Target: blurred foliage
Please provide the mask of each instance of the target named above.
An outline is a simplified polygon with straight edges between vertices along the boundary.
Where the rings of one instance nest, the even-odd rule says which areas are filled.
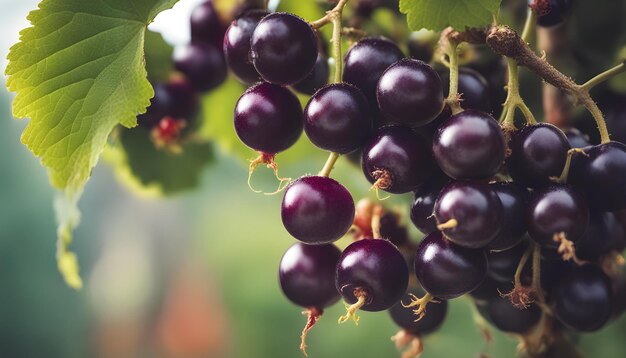
[[[173,69],[173,63],[172,59],[173,49],[169,44],[165,42],[161,34],[150,31],[146,31],[145,46],[145,60],[148,77],[151,83],[158,82],[165,82],[169,77]]]

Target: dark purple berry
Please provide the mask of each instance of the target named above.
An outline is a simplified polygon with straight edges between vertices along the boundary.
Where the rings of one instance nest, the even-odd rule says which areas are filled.
[[[388,241],[383,239],[363,239],[350,244],[342,253],[337,267],[336,278],[336,287],[340,292],[346,302],[351,304],[356,303],[359,294],[364,294],[366,298],[365,303],[361,309],[367,311],[381,311],[389,308],[400,300],[408,286],[408,268],[406,262],[398,249]]]
[[[226,27],[224,25],[221,21],[219,15],[215,9],[213,0],[209,0],[200,4],[194,8],[190,16],[191,30],[191,36],[192,42],[202,42],[210,44],[219,48],[221,47]]]
[[[562,129],[567,138],[569,143],[572,148],[584,148],[590,145],[589,137],[576,128],[572,127],[568,127]]]
[[[535,190],[531,196],[528,208],[528,232],[531,238],[541,245],[546,248],[555,248],[559,245],[558,236],[562,236],[569,241],[574,242],[581,238],[587,228],[589,219],[589,211],[587,203],[583,195],[572,187],[563,185],[555,185]]]
[[[174,60],[176,69],[185,75],[192,85],[200,92],[208,91],[217,87],[226,79],[227,73],[227,68],[221,48],[205,43],[193,43],[177,49],[174,54]]]
[[[611,315],[613,305],[611,283],[609,279],[603,271],[592,265],[585,265],[576,268],[568,275],[562,278],[557,284],[553,293],[554,306],[554,310],[557,317],[562,323],[571,329],[583,332],[590,332],[595,331],[603,327],[608,321]]]
[[[400,223],[400,217],[394,211],[389,211],[384,213],[380,219],[380,233],[382,238],[388,240],[396,246],[400,246],[406,244],[409,239],[408,234],[407,228]]]
[[[146,113],[138,116],[137,119],[139,125],[150,127],[156,126],[163,118],[167,116],[188,121],[192,121],[198,113],[199,107],[199,99],[197,93],[187,80],[181,77],[172,80],[165,84],[153,84],[155,94],[151,101]]]
[[[432,161],[430,152],[423,139],[410,128],[402,125],[394,125],[379,128],[363,148],[362,168],[366,178],[378,188],[391,193],[405,193],[416,189],[428,179],[432,172]]]
[[[279,268],[279,281],[283,292],[290,301],[299,306],[307,308],[311,307],[322,309],[335,303],[340,297],[335,287],[334,281],[336,266],[341,254],[340,250],[332,244],[310,245],[296,243],[289,248],[282,257]]]
[[[310,25],[301,18],[289,13],[272,13],[262,19],[254,30],[251,39],[250,55],[254,66],[263,79],[269,82],[284,85],[291,85],[304,79],[313,70],[318,54],[318,47],[316,35]]]
[[[439,127],[433,138],[433,155],[440,168],[449,176],[457,180],[474,179],[486,179],[496,174],[504,162],[506,146],[504,136],[498,122],[486,113],[475,110],[466,110],[452,116]]]
[[[448,183],[449,179],[444,176],[433,175],[427,182],[416,190],[414,194],[414,199],[411,207],[410,218],[413,223],[422,233],[427,234],[437,230],[437,224],[433,213],[436,200],[442,188]]]
[[[535,11],[538,11],[538,15],[537,24],[543,27],[551,27],[563,23],[567,16],[571,7],[572,0],[528,0],[528,4],[531,5],[534,3],[541,6],[535,6]]]
[[[515,307],[508,298],[504,298],[499,295],[488,301],[486,311],[490,319],[490,322],[501,331],[508,333],[526,334],[538,324],[541,318],[542,312],[538,305],[532,304],[527,309],[520,309]]]
[[[236,104],[234,115],[235,130],[243,143],[255,150],[273,154],[286,150],[296,142],[302,133],[303,123],[302,109],[299,101],[296,96],[284,87],[267,83],[261,83],[247,89]]]
[[[562,131],[553,125],[546,123],[539,123],[539,124],[528,126],[514,133],[510,145],[511,153],[507,160],[507,169],[514,181],[522,185],[535,188],[545,186],[551,184],[551,178],[558,178],[562,171],[565,164],[570,146],[568,139]]]
[[[494,279],[501,282],[512,282],[519,263],[522,257],[528,248],[528,242],[522,241],[512,248],[502,251],[496,252],[492,251],[487,253],[489,268],[488,275]]]
[[[458,82],[458,91],[461,95],[461,106],[465,109],[473,109],[482,111],[486,113],[491,113],[492,109],[490,101],[490,88],[488,83],[484,76],[474,69],[467,67],[459,67]],[[444,93],[448,93],[449,89],[449,74],[442,76],[442,82],[444,85]]]
[[[307,95],[312,95],[318,90],[328,83],[330,71],[327,57],[321,51],[319,53],[313,69],[309,75],[302,80],[292,86],[294,90]]]
[[[518,244],[523,238],[527,230],[526,217],[526,209],[529,199],[529,193],[527,189],[511,182],[498,182],[490,184],[491,189],[496,193],[502,204],[503,212],[503,218],[500,232],[496,236],[485,248],[498,251],[508,249]]]
[[[249,57],[251,36],[253,32],[260,20],[269,13],[264,10],[249,10],[233,21],[226,31],[223,43],[223,50],[226,62],[231,70],[240,81],[246,84],[252,84],[260,80],[261,78]]]
[[[288,232],[297,239],[308,244],[317,244],[333,242],[345,235],[353,223],[355,212],[354,202],[348,190],[334,179],[320,176],[306,176],[298,179],[290,184],[285,191],[282,204],[281,213],[283,223]]]
[[[367,101],[359,89],[352,85],[345,83],[338,83],[325,86],[314,94],[310,99],[304,110],[304,130],[310,140],[318,147],[330,151],[345,154],[360,148],[371,133],[373,125]]]
[[[611,142],[591,147],[585,150],[588,156],[581,155],[577,156],[574,164],[570,173],[571,182],[585,191],[589,204],[594,210],[607,211],[616,211],[626,207],[626,146],[619,142]]]
[[[608,212],[596,212],[592,211],[590,214],[589,224],[585,233],[576,243],[576,254],[579,259],[589,261],[596,261],[606,254],[614,250],[622,251],[618,249],[624,240],[624,229],[617,220],[615,214]]]
[[[409,286],[407,291],[402,300],[394,305],[389,309],[389,313],[394,323],[411,334],[418,336],[422,336],[436,331],[443,323],[446,317],[448,309],[448,301],[442,301],[436,304],[429,305],[426,313],[423,318],[417,321],[412,309],[406,308],[401,304],[404,302],[410,302],[411,298],[410,294],[420,298],[427,293],[419,286]]]
[[[376,102],[376,89],[378,81],[385,70],[391,65],[404,57],[402,51],[391,40],[380,37],[370,37],[361,40],[351,47],[344,59],[344,63],[343,80],[354,85],[360,89],[375,108]]]
[[[514,287],[512,279],[509,281],[499,281],[493,278],[488,275],[485,279],[476,289],[472,290],[469,294],[475,301],[482,303],[486,303],[489,301],[498,297],[503,293],[510,292]]]
[[[496,193],[486,184],[475,182],[453,182],[446,185],[441,191],[434,207],[434,215],[445,236],[456,244],[468,248],[481,248],[490,243],[500,231],[504,218],[502,205]]]
[[[402,59],[391,66],[382,74],[377,86],[377,99],[379,107],[382,113],[397,122],[409,125],[420,126],[429,123],[441,113],[443,106],[443,92],[441,80],[436,71],[426,63],[413,59]]]
[[[459,297],[476,289],[486,277],[488,265],[485,253],[481,250],[461,247],[444,238],[440,232],[433,232],[425,237],[418,247],[414,262],[416,276],[424,289],[434,297],[442,299],[451,299]]]

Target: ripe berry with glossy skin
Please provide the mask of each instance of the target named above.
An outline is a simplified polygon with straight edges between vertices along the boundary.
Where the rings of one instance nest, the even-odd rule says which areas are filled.
[[[385,70],[391,65],[404,57],[402,51],[391,40],[381,37],[370,37],[361,40],[351,47],[344,59],[344,63],[343,80],[354,85],[360,89],[369,100],[372,106],[376,106],[376,89],[378,81]]]
[[[352,197],[345,187],[333,179],[320,176],[304,176],[293,182],[286,188],[282,202],[281,213],[283,223],[288,232],[298,240],[310,244],[330,243],[342,237],[349,229],[354,221],[355,207]]]
[[[422,61],[407,58],[399,61],[390,66],[381,76],[377,86],[377,101],[381,112],[393,120],[400,123],[417,126],[425,125],[434,119],[441,113],[443,106],[443,92],[441,80],[434,69]]]
[[[411,294],[417,297],[423,297],[426,293],[420,286],[409,286],[406,293],[402,298],[402,300],[391,307],[388,311],[394,323],[411,334],[418,336],[422,336],[433,332],[440,328],[446,317],[448,309],[448,301],[442,301],[436,304],[432,304],[428,306],[428,311],[421,320],[417,321],[412,309],[403,307],[402,302],[411,302]]]
[[[437,224],[433,212],[436,200],[442,188],[446,185],[449,180],[450,179],[444,176],[433,175],[426,183],[418,188],[414,194],[414,199],[411,207],[410,218],[413,223],[422,233],[427,234],[437,230]]]
[[[261,20],[253,32],[250,45],[250,55],[255,68],[264,80],[273,83],[284,85],[290,85],[301,81],[313,70],[318,54],[318,45],[316,35],[308,23],[301,18],[289,13],[272,13]]]
[[[532,303],[527,309],[521,309],[514,307],[509,299],[497,295],[487,302],[486,312],[490,319],[490,322],[501,331],[509,333],[526,334],[539,323],[542,313],[540,308],[536,305]]]
[[[491,251],[487,253],[489,265],[489,270],[488,275],[494,279],[503,282],[512,282],[518,265],[523,255],[526,251],[528,247],[528,242],[522,241],[512,248],[498,252]]]
[[[507,159],[507,169],[514,181],[526,186],[535,188],[545,186],[551,184],[550,177],[559,177],[565,164],[568,150],[571,148],[568,139],[562,131],[553,125],[546,123],[539,123],[539,124],[528,126],[514,133],[510,144],[511,154]]]
[[[553,293],[554,306],[554,310],[557,317],[562,323],[571,329],[583,332],[590,332],[595,331],[603,327],[608,321],[611,315],[613,302],[611,283],[609,279],[601,269],[592,265],[585,265],[576,268],[568,275],[560,280],[557,284]]]
[[[587,203],[584,197],[579,191],[572,187],[564,185],[554,185],[541,189],[535,190],[531,196],[527,211],[528,225],[528,232],[531,238],[546,248],[557,248],[558,242],[554,241],[554,236],[563,232],[567,240],[574,242],[581,238],[587,228],[589,219],[589,211]]]
[[[335,272],[337,263],[341,254],[340,250],[333,244],[311,245],[296,243],[289,248],[282,257],[279,267],[279,281],[283,292],[288,299],[295,304],[302,307],[313,307],[322,309],[335,303],[340,297],[334,285]]]
[[[184,119],[191,122],[197,114],[199,107],[199,100],[196,92],[186,79],[182,78],[176,78],[165,84],[153,84],[155,94],[151,101],[146,113],[137,116],[138,124],[147,127],[152,127],[158,124],[164,117],[168,116],[179,119]]]
[[[614,213],[608,212],[597,212],[591,211],[590,216],[589,224],[585,233],[576,244],[576,253],[578,258],[582,260],[592,261],[596,261],[602,256],[613,250],[622,251],[618,249],[624,240],[624,229],[617,220]]]
[[[565,20],[571,7],[572,0],[549,0],[544,2],[548,5],[544,8],[543,6],[540,10],[539,16],[537,20],[538,25],[545,27],[549,27],[557,25],[563,23]],[[528,0],[529,5],[533,4],[537,0]]]
[[[471,68],[465,67],[460,67],[458,77],[458,91],[462,96],[461,106],[465,109],[473,109],[482,111],[491,114],[492,108],[490,101],[490,89],[489,84],[483,75]],[[444,93],[448,93],[449,89],[449,71],[446,75],[442,76],[442,82],[444,85]]]
[[[441,232],[433,232],[425,237],[418,247],[415,257],[414,264],[416,276],[424,289],[434,297],[442,299],[452,299],[470,292],[478,287],[486,277],[488,264],[486,254],[481,250],[461,247],[444,238]]]
[[[388,241],[383,239],[364,239],[351,243],[342,253],[336,270],[336,287],[343,297],[345,301],[352,304],[358,301],[355,292],[362,290],[366,296],[366,302],[360,309],[367,311],[381,311],[389,308],[398,302],[404,294],[408,284],[408,268],[405,260],[399,250]]]
[[[619,142],[611,142],[591,147],[585,150],[588,156],[579,156],[576,159],[576,165],[573,164],[570,176],[572,183],[584,190],[589,201],[590,206],[595,210],[606,211],[616,211],[626,207],[626,146]]]
[[[345,154],[360,148],[371,133],[373,126],[367,101],[359,89],[352,85],[345,83],[336,83],[324,87],[315,93],[310,99],[304,110],[304,130],[310,140],[317,146],[322,149],[341,154]]]
[[[251,10],[246,12],[232,22],[226,31],[223,41],[223,50],[226,61],[230,69],[240,81],[246,84],[251,84],[260,80],[261,78],[251,61],[249,57],[251,36],[259,21],[269,13],[264,10]]]
[[[475,110],[466,110],[452,116],[439,127],[433,138],[433,154],[437,163],[444,173],[457,180],[486,179],[496,174],[504,162],[506,146],[503,134],[498,122],[489,115],[483,112]]]
[[[318,90],[328,83],[329,75],[330,71],[327,58],[321,51],[319,53],[313,69],[309,75],[302,80],[292,86],[294,90],[304,94],[312,95]]]
[[[174,53],[174,60],[176,69],[184,74],[194,87],[201,92],[208,91],[217,87],[226,79],[227,71],[226,64],[221,49],[212,45],[205,43],[193,43],[177,49]]]
[[[374,184],[380,179],[386,181],[379,188],[391,193],[399,194],[414,190],[424,183],[430,176],[432,172],[432,161],[430,152],[423,139],[410,128],[402,125],[393,125],[379,128],[363,148],[362,169],[367,179]]]
[[[395,245],[398,246],[406,244],[409,239],[408,236],[407,228],[400,223],[400,217],[394,212],[388,210],[380,219],[380,233],[382,238],[388,240]]]
[[[214,7],[213,0],[208,0],[195,7],[192,12],[190,17],[191,29],[191,36],[192,42],[203,42],[208,43],[219,48],[221,48],[226,26],[221,21],[217,12]]]
[[[487,184],[475,182],[453,182],[446,185],[440,193],[434,207],[434,215],[438,224],[445,224],[452,221],[456,221],[453,225],[442,230],[444,235],[456,244],[467,248],[481,248],[490,243],[500,231],[504,218],[502,205],[497,195]]]
[[[527,226],[525,217],[527,204],[530,196],[527,189],[512,182],[498,182],[490,184],[491,189],[495,192],[502,204],[503,212],[503,218],[500,231],[496,236],[485,248],[498,251],[511,248],[518,244],[523,238],[527,230]]]
[[[576,128],[572,127],[562,128],[563,132],[566,136],[572,148],[584,148],[591,145],[589,141],[589,137]]]
[[[261,83],[247,89],[239,99],[235,107],[234,118],[235,129],[242,142],[253,149],[261,152],[274,154],[286,150],[296,142],[302,133],[303,123],[302,109],[299,101],[296,96],[284,87],[267,83]]]

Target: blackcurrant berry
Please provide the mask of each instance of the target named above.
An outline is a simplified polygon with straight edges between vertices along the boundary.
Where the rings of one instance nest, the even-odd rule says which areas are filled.
[[[586,149],[587,156],[581,155],[577,156],[575,163],[580,164],[573,164],[570,177],[572,184],[576,185],[584,190],[589,201],[590,206],[596,210],[607,211],[616,211],[626,207],[626,146],[619,142],[609,142],[609,143],[597,145]]]
[[[590,261],[596,261],[604,255],[614,250],[622,251],[618,248],[624,240],[624,229],[617,220],[614,213],[608,212],[597,212],[591,211],[590,215],[589,224],[585,233],[576,243],[576,254],[579,259]]]
[[[482,111],[486,113],[491,113],[492,109],[490,101],[490,88],[488,83],[484,76],[474,69],[467,67],[459,67],[458,82],[458,91],[461,95],[461,106],[465,109],[473,109]],[[449,92],[449,74],[442,76],[442,82],[444,85],[444,93]]]
[[[251,36],[253,32],[260,20],[269,13],[264,10],[251,10],[246,12],[232,22],[226,31],[223,43],[223,52],[228,66],[238,79],[245,84],[251,84],[260,80],[261,78],[251,61],[249,57]]]
[[[518,244],[523,238],[527,231],[527,227],[525,214],[530,195],[527,189],[512,182],[499,182],[490,184],[491,189],[496,193],[502,204],[503,212],[503,218],[500,232],[496,236],[485,248],[498,251],[508,249]]]
[[[391,40],[380,37],[370,37],[361,40],[351,47],[344,59],[344,63],[343,80],[354,85],[360,89],[368,99],[373,107],[375,107],[376,101],[376,89],[378,81],[385,70],[391,65],[404,57],[402,51]]]
[[[553,125],[546,123],[539,123],[539,124],[528,126],[514,133],[510,145],[511,153],[507,160],[507,169],[513,180],[522,185],[535,188],[551,184],[551,178],[556,177],[558,178],[562,171],[566,161],[568,150],[571,148],[568,139],[562,131]]]
[[[478,287],[470,292],[469,295],[476,301],[482,303],[486,303],[495,298],[499,297],[503,293],[510,292],[514,287],[512,279],[508,281],[500,281],[495,279],[488,275]]]
[[[562,129],[568,140],[572,148],[584,148],[590,145],[589,137],[576,128],[574,127],[568,127]]]
[[[576,331],[587,332],[595,331],[603,327],[608,321],[611,315],[612,310],[613,300],[610,280],[603,271],[592,265],[586,265],[576,268],[568,275],[560,280],[557,284],[553,293],[554,306],[554,310],[557,317],[564,325]]]
[[[405,193],[416,189],[428,179],[432,172],[432,161],[430,152],[423,139],[410,128],[402,125],[394,125],[379,128],[363,148],[362,169],[367,179],[376,187],[391,193]]]
[[[424,125],[430,122],[441,113],[443,106],[443,93],[441,80],[436,71],[426,63],[413,59],[402,59],[391,66],[382,74],[377,86],[377,102],[382,113],[397,122],[410,125],[419,126]]]
[[[409,239],[407,230],[405,226],[400,223],[399,215],[392,211],[387,211],[380,219],[380,233],[382,238],[388,240],[396,246],[400,246],[406,244]]]
[[[225,27],[220,18],[215,8],[213,0],[207,0],[194,8],[190,16],[191,30],[191,36],[192,42],[204,42],[212,45],[221,48],[225,30]]]
[[[320,176],[306,176],[298,179],[290,184],[285,190],[281,210],[282,221],[288,232],[297,239],[308,244],[317,244],[333,242],[345,235],[353,223],[355,212],[354,202],[348,190],[334,179]]]
[[[486,311],[490,319],[490,322],[500,330],[509,333],[526,334],[538,324],[541,318],[542,313],[540,308],[536,304],[531,304],[527,309],[520,309],[515,307],[508,298],[497,295],[488,302]]]
[[[404,308],[402,302],[410,302],[412,296],[421,297],[427,293],[419,286],[409,286],[407,291],[402,300],[391,307],[388,311],[394,323],[408,332],[416,336],[422,336],[436,331],[443,323],[446,317],[448,309],[448,301],[442,301],[437,304],[428,305],[428,311],[421,320],[417,321],[412,309]]]
[[[399,250],[387,240],[381,239],[364,239],[351,243],[342,253],[337,266],[336,279],[336,286],[346,302],[354,304],[361,300],[363,304],[359,308],[366,311],[381,311],[389,308],[400,300],[408,286],[408,268],[405,260]]]
[[[255,68],[264,80],[273,83],[284,85],[290,85],[301,81],[313,70],[318,54],[318,47],[316,35],[310,25],[301,18],[289,13],[272,13],[261,20],[252,34],[250,48],[250,55]]]
[[[452,299],[470,292],[478,287],[486,277],[488,265],[485,253],[481,250],[461,247],[444,238],[441,232],[433,232],[425,237],[418,247],[415,257],[414,264],[416,276],[424,289],[434,297],[442,299]]]
[[[546,248],[555,248],[559,246],[559,235],[570,241],[575,242],[581,238],[587,228],[589,219],[589,211],[587,203],[583,195],[577,190],[572,187],[564,185],[555,185],[535,190],[531,196],[527,212],[528,224],[528,232],[531,238],[541,245]]]
[[[486,113],[475,110],[467,110],[452,116],[441,125],[436,132],[433,139],[433,155],[440,168],[449,176],[457,180],[474,179],[486,179],[496,174],[504,162],[506,146],[504,136],[498,122]]]
[[[494,279],[501,282],[512,282],[520,260],[528,248],[528,242],[522,241],[512,248],[502,251],[497,252],[493,251],[488,252],[487,254],[489,265],[488,275]]]
[[[537,20],[538,25],[545,27],[551,27],[563,23],[565,20],[571,7],[572,0],[550,0],[546,1],[528,0],[528,4],[531,5],[534,3],[541,3],[542,6],[535,6],[539,16]]]
[[[286,150],[296,142],[302,133],[303,123],[302,109],[299,101],[296,96],[284,87],[267,83],[261,83],[247,89],[236,104],[234,117],[235,129],[237,134],[243,143],[255,150],[273,154]]]
[[[449,182],[449,178],[442,175],[433,175],[427,182],[416,190],[414,194],[414,199],[411,208],[410,217],[413,223],[422,233],[427,234],[437,230],[437,223],[433,213],[436,200],[442,188]]]
[[[373,126],[367,101],[359,89],[352,85],[345,83],[336,83],[324,87],[315,93],[310,99],[304,110],[304,130],[310,140],[318,147],[330,151],[345,154],[360,148],[371,133]]]
[[[193,43],[177,49],[174,54],[174,60],[176,69],[184,74],[190,82],[197,90],[202,92],[211,90],[217,87],[226,79],[227,73],[227,68],[221,48],[205,43]]]
[[[279,281],[283,292],[288,299],[295,304],[302,307],[314,307],[320,309],[330,306],[338,300],[340,296],[335,287],[334,281],[336,266],[342,252],[334,244],[311,245],[296,243],[289,248],[282,257],[279,268]]]
[[[164,117],[169,116],[178,119],[183,119],[187,121],[192,121],[198,113],[199,109],[199,99],[197,93],[188,81],[182,77],[171,79],[167,84],[153,84],[155,94],[151,101],[146,113],[138,116],[138,123],[143,126],[152,127],[157,125]]]
[[[499,232],[503,223],[503,207],[497,194],[486,184],[475,182],[453,182],[446,185],[441,191],[434,207],[434,215],[437,222],[444,235],[456,244],[468,248],[480,248],[485,246],[493,240]]]
[[[302,80],[292,86],[294,90],[307,95],[312,95],[318,90],[328,83],[329,75],[330,71],[327,57],[321,51],[319,53],[313,69],[309,75]]]

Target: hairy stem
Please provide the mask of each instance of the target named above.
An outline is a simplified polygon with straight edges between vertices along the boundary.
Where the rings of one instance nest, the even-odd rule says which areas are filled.
[[[592,115],[596,121],[601,138],[602,143],[606,143],[610,141],[608,131],[601,111],[589,94],[589,92],[578,85],[570,78],[561,73],[544,59],[536,55],[514,30],[505,26],[497,26],[491,28],[487,37],[486,42],[496,53],[513,59],[517,61],[518,65],[523,66],[528,68],[540,76],[547,82],[572,94]]]
[[[448,57],[450,80],[448,98],[447,96],[446,102],[449,106],[453,115],[462,111],[460,103],[458,91],[459,73],[459,65],[458,42],[450,38],[448,38],[444,46],[445,46],[444,50]]]

